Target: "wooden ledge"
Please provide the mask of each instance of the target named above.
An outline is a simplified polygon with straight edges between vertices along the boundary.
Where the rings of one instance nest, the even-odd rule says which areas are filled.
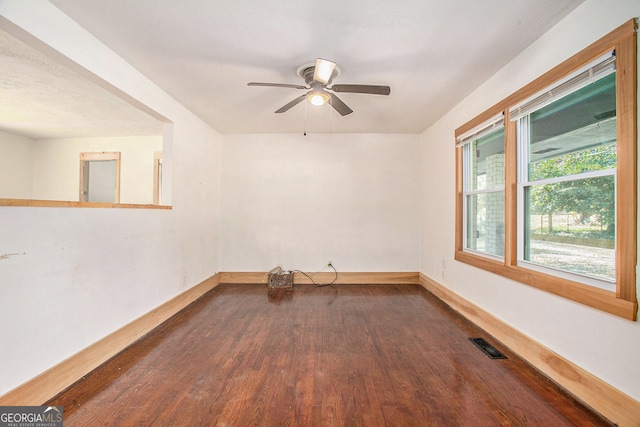
[[[82,202],[49,200],[14,199],[0,198],[0,206],[38,207],[59,207],[82,208],[112,208],[141,209],[164,210],[171,210],[173,206],[165,205],[141,204],[114,203]]]

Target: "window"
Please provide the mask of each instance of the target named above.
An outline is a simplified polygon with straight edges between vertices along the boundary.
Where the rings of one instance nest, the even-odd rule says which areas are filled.
[[[458,139],[463,148],[464,166],[464,195],[463,200],[464,248],[482,254],[502,258],[504,253],[504,137],[503,117],[501,113],[499,117],[495,118],[475,129],[468,136],[464,135]]]
[[[558,274],[615,292],[615,250],[613,245],[615,236],[615,179],[617,159],[616,148],[616,97],[615,56],[611,53],[566,82],[543,90],[544,95],[536,97],[523,107],[511,108],[511,119],[517,122],[518,160],[518,218],[519,228],[518,263],[530,263],[529,268],[553,269],[552,274]]]
[[[559,295],[629,319],[636,320],[637,185],[636,181],[637,163],[637,69],[636,21],[632,20],[456,130],[456,259]]]

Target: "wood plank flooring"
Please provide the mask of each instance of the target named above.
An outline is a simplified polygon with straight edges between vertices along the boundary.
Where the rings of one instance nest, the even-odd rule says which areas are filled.
[[[65,406],[65,426],[398,426],[598,426],[611,424],[586,408],[516,356],[421,287],[412,285],[341,285],[319,288],[309,285],[296,285],[290,293],[268,294],[266,285],[220,285],[46,404]],[[485,337],[509,358],[493,361],[469,341],[469,337]]]

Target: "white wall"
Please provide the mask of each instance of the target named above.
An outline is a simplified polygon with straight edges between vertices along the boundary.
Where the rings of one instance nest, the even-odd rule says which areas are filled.
[[[45,0],[0,2],[0,26],[14,30],[12,22],[106,80],[131,97],[172,121],[165,136],[164,200],[172,199],[173,210],[0,207],[0,291],[0,395],[5,393],[217,272],[219,239],[217,232],[220,213],[220,136]]]
[[[461,125],[633,17],[640,15],[640,3],[636,0],[617,0],[613,1],[587,0],[574,11],[426,131],[421,137],[421,169],[423,186],[421,194],[422,224],[421,271],[564,357],[637,400],[640,400],[640,370],[638,362],[640,351],[640,324],[619,318],[501,277],[453,260],[454,249],[455,187],[454,130]],[[443,259],[446,267],[443,276],[442,265]]]
[[[0,132],[0,197],[5,198],[16,198],[28,199],[32,197],[32,184],[33,152],[34,140],[29,138],[1,131]]]
[[[223,138],[221,242],[222,246],[221,271],[267,271],[280,263],[285,268],[314,272],[321,270],[330,259],[339,271],[419,271],[418,200],[418,135],[375,134],[264,134],[260,135],[230,135]]]
[[[120,203],[128,203],[149,204],[153,203],[153,189],[154,151],[162,151],[162,135],[152,136],[85,138],[69,138],[39,139],[35,142],[33,154],[34,163],[33,174],[33,199],[79,201],[79,156],[81,152],[121,152],[121,162]]]

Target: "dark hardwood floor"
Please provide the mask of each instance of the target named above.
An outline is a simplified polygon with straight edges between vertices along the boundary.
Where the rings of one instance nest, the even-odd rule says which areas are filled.
[[[296,285],[291,293],[268,294],[266,285],[220,285],[101,367],[46,404],[64,406],[65,426],[429,426],[598,426],[611,424],[586,408],[516,356],[421,287],[409,285],[347,285],[318,288],[311,285]],[[467,339],[472,337],[485,337],[509,358],[491,360]]]

